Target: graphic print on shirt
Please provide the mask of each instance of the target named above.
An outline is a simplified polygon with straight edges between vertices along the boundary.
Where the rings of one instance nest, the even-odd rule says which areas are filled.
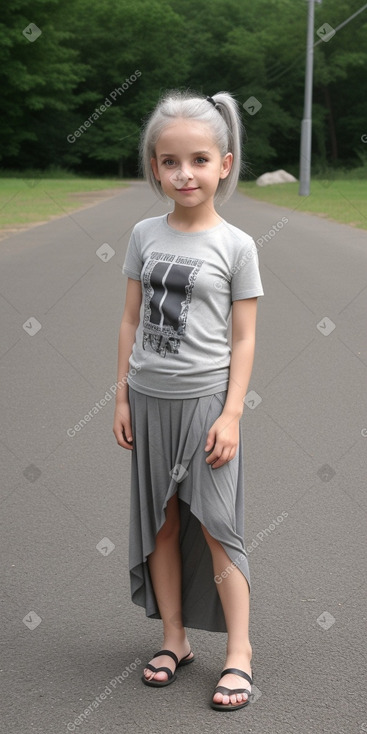
[[[204,261],[199,259],[153,251],[150,256],[143,274],[144,296],[143,349],[150,349],[165,358],[167,352],[178,355],[182,337],[185,336],[189,306],[196,278]]]

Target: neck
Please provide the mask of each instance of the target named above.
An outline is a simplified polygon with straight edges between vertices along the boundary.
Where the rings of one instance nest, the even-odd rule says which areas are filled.
[[[184,207],[176,203],[173,211],[168,216],[168,223],[175,228],[182,229],[187,231],[191,229],[193,230],[208,229],[216,226],[221,223],[222,219],[215,210],[213,202],[206,202],[195,207]]]

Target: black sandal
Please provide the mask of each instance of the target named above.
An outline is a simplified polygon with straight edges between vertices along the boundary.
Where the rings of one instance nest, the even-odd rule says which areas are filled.
[[[226,704],[220,703],[215,703],[212,699],[210,706],[217,711],[226,711],[237,710],[244,707],[249,704],[251,692],[249,689],[232,689],[222,686],[217,686],[213,693],[213,697],[218,692],[224,695],[240,694],[246,693],[248,697],[247,700],[240,703],[234,704],[230,703]],[[253,680],[245,671],[234,668],[227,668],[221,674],[221,678],[227,674],[234,674],[245,678],[252,686]]]
[[[161,667],[157,668],[149,663],[144,667],[155,673],[163,671],[167,673],[168,677],[167,680],[159,681],[152,679],[147,679],[143,674],[141,679],[145,685],[153,687],[164,687],[173,683],[176,679],[176,671],[172,672],[168,667]],[[190,664],[194,661],[194,656],[188,660],[189,655],[191,655],[191,651],[179,661],[175,653],[169,650],[161,650],[154,655],[153,658],[164,655],[169,656],[173,659],[176,665],[176,669],[182,666]]]

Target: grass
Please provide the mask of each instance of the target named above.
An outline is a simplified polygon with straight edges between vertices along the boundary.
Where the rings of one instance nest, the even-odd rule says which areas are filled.
[[[257,200],[285,207],[289,210],[295,210],[315,214],[322,217],[363,229],[367,229],[367,180],[350,180],[344,177],[328,180],[312,180],[309,196],[298,196],[299,183],[280,184],[263,187],[259,187],[253,182],[241,182],[238,187],[244,194]]]
[[[42,178],[42,174],[35,172],[34,178],[17,176],[7,177],[0,177],[0,229],[11,229],[49,220],[55,217],[64,215],[87,204],[92,203],[93,197],[91,193],[113,188],[123,188],[126,184],[117,179],[106,179],[84,178],[73,176],[66,178]]]
[[[55,217],[64,215],[93,201],[92,192],[121,188],[127,185],[119,179],[84,178],[55,169],[44,175],[31,171],[9,175],[0,171],[0,229],[21,228],[31,224],[47,221]],[[366,203],[367,199],[367,180],[343,176],[329,180],[312,180],[311,185],[311,194],[302,198],[298,194],[299,183],[259,187],[253,182],[240,182],[239,189],[246,195],[255,199],[284,207],[289,211],[296,210],[311,213],[359,228],[367,229]]]

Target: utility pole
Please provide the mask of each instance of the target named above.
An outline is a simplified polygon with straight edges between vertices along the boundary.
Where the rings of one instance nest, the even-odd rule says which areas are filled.
[[[300,167],[300,175],[299,196],[308,196],[310,192],[311,154],[312,128],[312,102],[313,80],[313,58],[314,36],[314,6],[315,0],[307,0],[308,4],[308,19],[305,78],[304,103],[304,113],[301,128]],[[321,2],[321,0],[316,0],[316,2]]]

